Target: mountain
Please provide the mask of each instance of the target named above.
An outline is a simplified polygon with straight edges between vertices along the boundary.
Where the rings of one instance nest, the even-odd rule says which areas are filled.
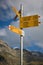
[[[43,65],[43,53],[36,51],[29,51],[25,49],[23,49],[23,53],[24,65]],[[19,54],[20,50],[19,48],[15,48],[16,52],[18,55],[19,56],[20,52]]]
[[[6,44],[8,43],[3,42],[5,41],[0,40],[0,65],[20,65],[20,60],[17,56],[16,51],[11,48]]]
[[[38,51],[32,51],[32,55],[35,56],[43,57],[43,53],[42,53]]]
[[[20,49],[19,48],[15,48],[15,49],[9,47],[8,44],[1,40],[0,41],[0,65],[20,65]],[[43,53],[35,51],[29,51],[25,49],[23,49],[23,62],[24,64],[22,65],[43,65]]]

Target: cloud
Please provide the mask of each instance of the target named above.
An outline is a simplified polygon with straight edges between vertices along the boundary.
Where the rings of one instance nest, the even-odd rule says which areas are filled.
[[[40,43],[36,43],[34,44],[40,47],[43,48],[43,43],[39,42]]]
[[[19,1],[15,0],[17,1],[13,0],[12,3],[13,3],[15,7],[19,9],[20,7],[20,3],[22,3],[24,7],[24,13],[25,15],[29,13],[34,12],[38,13],[43,14],[43,9],[42,11],[43,6],[42,8],[43,4],[42,2],[43,2],[42,0],[37,0],[39,1],[35,0],[17,0]],[[18,4],[19,4],[19,5],[18,6]]]
[[[6,36],[7,34],[5,29],[0,29],[0,36]]]
[[[42,24],[38,27],[37,27],[29,29],[29,34],[32,40],[39,41],[43,42],[42,38],[43,40],[43,29],[42,31],[43,24]]]
[[[9,0],[8,1],[6,0],[7,1],[3,0],[5,1],[2,0],[0,3],[0,17],[1,15],[0,20],[2,21],[6,21],[14,18],[14,14],[15,15],[12,10],[10,5],[8,4]]]
[[[6,4],[2,4],[1,7],[6,10],[7,8]]]

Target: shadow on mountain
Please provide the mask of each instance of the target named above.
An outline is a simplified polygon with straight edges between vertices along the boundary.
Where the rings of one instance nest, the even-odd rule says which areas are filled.
[[[19,48],[13,49],[8,46],[8,44],[1,40],[0,41],[0,65],[20,65],[20,49]],[[37,52],[33,51],[29,51],[25,49],[23,49],[23,65],[43,65],[43,53],[39,52],[35,51]]]

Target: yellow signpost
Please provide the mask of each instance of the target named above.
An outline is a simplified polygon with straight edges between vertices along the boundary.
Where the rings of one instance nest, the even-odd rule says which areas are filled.
[[[20,28],[22,28],[33,27],[38,26],[39,22],[38,21],[39,16],[37,15],[33,15],[31,16],[21,17],[20,20]]]
[[[20,14],[18,10],[14,7],[12,7],[12,9],[16,14],[16,16],[17,14],[19,18],[20,16]]]
[[[15,12],[18,17],[20,17],[20,29],[15,27],[16,26],[9,25],[9,30],[11,30],[11,31],[16,33],[20,35],[20,41],[21,49],[20,56],[21,54],[20,63],[21,61],[20,65],[23,65],[23,41],[24,31],[21,29],[25,28],[38,26],[40,22],[38,22],[38,18],[41,16],[35,15],[22,17],[23,15],[23,6],[22,5],[20,6],[21,12],[20,14],[17,9],[14,7],[12,7],[13,11]]]
[[[20,29],[15,27],[16,26],[9,25],[8,29],[9,27],[9,31],[10,30],[13,32],[18,33],[16,34],[22,35],[23,34],[23,30]]]

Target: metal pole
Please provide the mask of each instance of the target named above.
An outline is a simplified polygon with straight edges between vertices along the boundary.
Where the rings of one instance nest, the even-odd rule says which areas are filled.
[[[23,65],[23,35],[21,35],[20,38],[20,65]],[[21,13],[20,18],[23,17],[23,5],[22,4],[20,5]],[[22,27],[21,30],[23,29]]]
[[[21,36],[20,40],[21,38],[21,45],[20,43],[21,47],[21,52],[20,50],[21,54],[20,52],[21,56],[20,54],[21,57],[20,62],[21,60],[20,64],[23,65],[23,36]]]

